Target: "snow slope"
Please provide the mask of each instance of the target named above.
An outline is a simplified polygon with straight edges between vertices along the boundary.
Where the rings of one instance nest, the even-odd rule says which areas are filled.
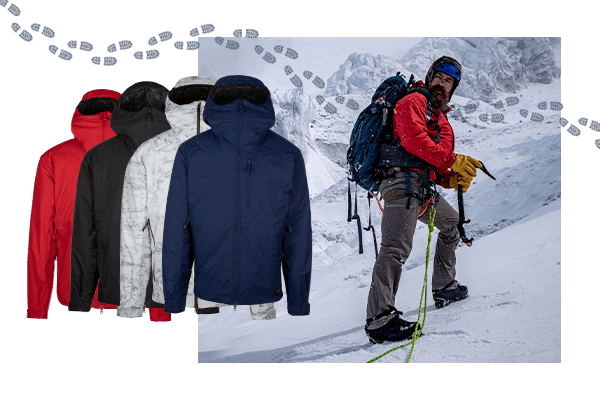
[[[456,135],[456,152],[473,156],[481,160],[495,177],[495,181],[480,173],[465,196],[466,217],[473,221],[465,227],[468,236],[476,237],[472,248],[460,244],[457,250],[457,279],[469,287],[470,298],[439,310],[434,308],[429,283],[427,317],[423,336],[417,341],[411,362],[561,362],[561,282],[560,219],[561,189],[560,112],[537,106],[544,102],[560,101],[560,78],[549,84],[531,83],[514,93],[500,93],[499,101],[513,95],[519,104],[497,108],[487,103],[457,96],[452,99],[457,111],[450,120]],[[347,180],[343,177],[326,189],[321,181],[311,193],[313,240],[313,270],[310,299],[311,316],[294,317],[287,315],[285,298],[276,304],[278,318],[273,321],[252,321],[246,306],[222,309],[220,314],[198,316],[198,362],[365,362],[398,344],[370,345],[363,330],[367,297],[375,255],[371,233],[363,231],[364,254],[359,255],[356,222],[347,222]],[[358,112],[341,105],[335,114],[323,112],[322,106],[311,107],[297,91],[291,94],[279,93],[281,112],[290,112],[295,122],[279,129],[304,151],[308,171],[314,176],[323,175],[332,180],[336,171],[343,171],[342,161],[349,135]],[[413,243],[413,252],[406,262],[395,305],[409,321],[417,318],[420,294],[425,270],[426,225],[418,224]],[[377,362],[403,362],[410,348],[403,348],[386,356]],[[364,228],[368,220],[366,193],[359,190],[359,213]],[[373,202],[372,220],[380,244],[381,213]],[[345,95],[364,107],[371,97],[369,92]],[[440,189],[442,195],[457,208],[455,191]],[[503,122],[482,121],[481,114],[502,114]],[[473,113],[466,112],[465,105],[475,103],[479,106]],[[544,121],[536,122],[530,119],[533,112],[540,114]],[[298,110],[310,110],[312,120]],[[307,124],[310,128],[302,133],[298,126]],[[317,163],[305,154],[318,155]],[[528,110],[526,118],[519,110]],[[332,103],[335,97],[324,97]]]

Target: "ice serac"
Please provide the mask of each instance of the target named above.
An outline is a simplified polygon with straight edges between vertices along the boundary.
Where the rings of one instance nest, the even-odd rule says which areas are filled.
[[[319,146],[319,139],[310,126],[316,111],[316,102],[300,88],[282,90],[276,89],[272,94],[272,99],[276,115],[276,122],[273,130],[297,146],[302,152],[306,167],[310,195],[313,196],[321,192],[335,183],[344,176],[345,172],[341,166],[330,160]]]
[[[443,55],[454,57],[463,65],[462,81],[456,91],[457,95],[490,103],[505,95],[526,87],[528,83],[543,83],[548,84],[560,76],[560,38],[523,38],[519,37],[505,38],[466,38],[425,38],[398,60],[389,56],[366,53],[352,53],[348,58],[328,80],[325,96],[338,96],[368,91],[372,92],[383,80],[399,71],[407,77],[412,73],[418,79],[423,80],[432,62]]]
[[[463,75],[461,84],[456,91],[457,95],[489,102],[493,101],[506,93],[513,93],[527,86],[527,83],[542,83],[549,84],[556,78],[560,78],[560,66],[556,63],[555,51],[560,51],[560,38],[470,38],[426,38],[411,49],[400,59],[401,69],[405,69],[415,74],[419,79],[423,79],[429,67],[434,60],[443,55],[447,55],[455,58],[463,65]]]
[[[398,68],[397,62],[391,56],[381,55],[374,56],[370,53],[352,53],[344,63],[339,68],[327,81],[327,87],[325,92],[325,96],[336,96],[362,92],[377,88],[382,81],[397,72]]]

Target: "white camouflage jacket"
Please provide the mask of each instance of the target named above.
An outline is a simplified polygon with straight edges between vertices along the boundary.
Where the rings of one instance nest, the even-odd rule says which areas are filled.
[[[146,290],[151,275],[153,281],[153,291],[152,298],[155,302],[164,303],[162,272],[162,248],[165,212],[173,164],[179,145],[193,136],[211,128],[203,121],[202,113],[209,91],[216,81],[212,78],[192,76],[180,80],[170,92],[166,102],[165,113],[171,129],[145,142],[138,147],[128,164],[124,183],[121,214],[120,271],[120,305],[116,313],[123,317],[142,317]],[[275,319],[275,311],[273,303],[250,305],[252,319]],[[186,307],[194,307],[193,277],[191,277],[188,289]],[[198,308],[220,307],[227,305],[198,299]]]

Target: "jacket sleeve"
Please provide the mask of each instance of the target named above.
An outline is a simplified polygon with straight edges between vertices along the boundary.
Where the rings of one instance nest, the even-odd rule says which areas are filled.
[[[33,197],[30,225],[27,271],[28,303],[27,318],[47,319],[54,278],[54,263],[57,253],[57,249],[54,220],[55,210],[54,185],[54,171],[49,153],[45,153],[40,159],[36,174]]]
[[[457,174],[452,171],[441,171],[443,172],[438,172],[438,174],[436,174],[436,178],[435,182],[444,188],[449,189],[451,188],[450,183],[450,179],[453,175]]]
[[[293,315],[309,315],[310,311],[309,296],[311,276],[312,254],[312,237],[310,203],[309,194],[304,161],[301,155],[296,160],[295,165],[286,232],[285,231],[283,242],[282,264],[288,304],[288,314]]]
[[[90,311],[99,276],[96,256],[97,246],[98,226],[95,221],[94,204],[94,187],[90,153],[88,152],[82,162],[79,173],[74,207],[71,256],[71,279],[69,311]]]
[[[120,305],[117,310],[117,315],[123,317],[141,317],[143,313],[147,286],[150,274],[151,266],[150,235],[152,228],[149,224],[147,209],[147,174],[143,159],[143,148],[138,148],[129,162],[125,174],[122,199],[120,237]]]
[[[194,249],[192,239],[192,233],[188,208],[188,164],[183,145],[180,146],[174,161],[167,201],[164,227],[162,256],[163,276],[163,288],[165,299],[165,312],[172,313],[178,313],[185,310],[187,292],[194,259]]]
[[[425,97],[418,93],[414,93],[405,97],[396,103],[393,122],[395,131],[399,138],[402,146],[410,153],[424,160],[435,167],[439,171],[446,170],[451,166],[454,161],[455,157],[453,150],[453,139],[452,135],[442,135],[439,144],[429,137],[426,122],[426,109],[427,101]]]

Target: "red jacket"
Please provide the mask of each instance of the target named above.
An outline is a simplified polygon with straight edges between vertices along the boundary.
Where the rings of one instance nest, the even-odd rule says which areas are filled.
[[[80,165],[85,154],[90,148],[116,135],[110,127],[111,110],[120,94],[110,90],[94,90],[85,94],[75,111],[72,120],[71,128],[75,138],[62,143],[52,148],[41,156],[36,173],[30,227],[28,257],[28,305],[27,318],[47,318],[54,277],[54,262],[57,258],[57,294],[59,302],[66,306],[70,296],[70,272],[72,224],[75,194]],[[93,304],[94,308],[116,308],[116,306],[99,303],[95,295]]]
[[[393,122],[394,128],[394,137],[399,138],[402,146],[410,153],[420,158],[435,167],[438,172],[438,177],[434,171],[430,171],[430,178],[444,187],[449,188],[448,181],[452,172],[449,168],[455,160],[454,147],[454,133],[444,113],[438,109],[434,109],[436,113],[431,118],[438,123],[441,130],[439,143],[436,143],[437,135],[437,129],[435,123],[428,126],[426,122],[427,100],[423,94],[414,91],[397,102],[395,106]]]

